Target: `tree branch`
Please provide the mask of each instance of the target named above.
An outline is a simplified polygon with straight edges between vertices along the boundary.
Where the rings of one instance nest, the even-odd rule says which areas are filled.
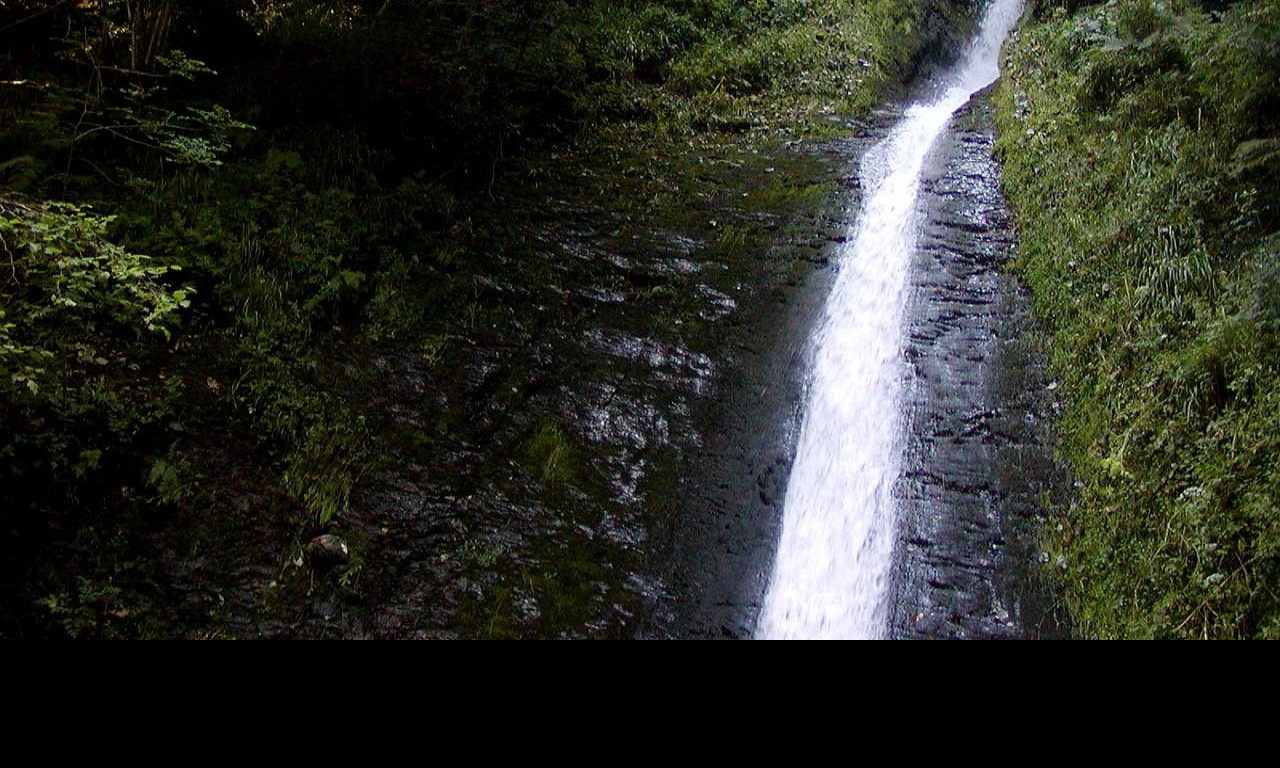
[[[18,20],[0,28],[0,33],[2,33],[47,14],[70,3],[72,0],[61,0],[57,4],[26,17]]]
[[[107,131],[117,135],[120,130],[139,130],[147,127],[146,124],[138,123],[134,124],[106,125],[95,126],[77,134],[72,140],[73,143],[77,143],[92,134],[102,131]]]
[[[11,196],[0,197],[0,210],[17,209],[31,213],[37,210],[30,206],[17,201]]]
[[[96,67],[98,70],[156,79],[167,79],[172,75],[161,74],[125,68],[101,65]]]
[[[131,129],[136,130],[147,127],[144,125],[122,125],[118,126],[101,126],[85,131],[77,136],[72,142],[77,143],[83,138],[98,131],[105,131],[116,137],[129,142],[152,149],[163,151],[164,148],[159,145],[144,141],[130,136],[122,131]]]
[[[9,284],[19,284],[16,268],[16,262],[15,257],[8,245],[7,241],[4,237],[3,232],[0,232],[0,244],[8,258],[11,272],[9,280]]]
[[[91,167],[106,181],[113,186],[120,186],[120,183],[113,179],[100,167],[91,161],[81,157],[78,161]]]

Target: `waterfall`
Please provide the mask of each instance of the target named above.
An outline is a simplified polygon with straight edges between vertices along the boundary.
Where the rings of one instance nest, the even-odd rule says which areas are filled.
[[[902,330],[909,270],[917,239],[917,205],[924,161],[954,113],[998,77],[1000,46],[1022,13],[1022,0],[993,0],[985,13],[979,33],[956,67],[944,77],[942,94],[930,102],[911,106],[897,125],[864,156],[860,172],[866,197],[838,260],[839,272],[817,337],[804,422],[784,505],[782,528],[775,564],[757,629],[760,639],[881,638],[887,633],[889,590],[896,513],[892,490],[899,476],[903,451],[901,387],[903,379]]]

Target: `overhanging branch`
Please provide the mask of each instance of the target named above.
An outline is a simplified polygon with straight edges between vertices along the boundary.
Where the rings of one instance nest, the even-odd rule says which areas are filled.
[[[61,1],[50,7],[18,20],[0,28],[0,34],[40,17],[69,4],[72,0],[59,0]]]

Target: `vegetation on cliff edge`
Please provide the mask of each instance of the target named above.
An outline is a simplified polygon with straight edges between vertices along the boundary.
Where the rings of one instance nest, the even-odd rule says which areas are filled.
[[[1270,0],[1227,2],[1116,0],[1103,5],[1044,2],[1006,48],[1005,76],[997,95],[1005,189],[1020,226],[1019,269],[1052,336],[1052,359],[1069,401],[1060,425],[1066,454],[1078,474],[1081,495],[1045,541],[1077,631],[1085,637],[1279,637],[1280,628],[1280,174],[1280,3]]]

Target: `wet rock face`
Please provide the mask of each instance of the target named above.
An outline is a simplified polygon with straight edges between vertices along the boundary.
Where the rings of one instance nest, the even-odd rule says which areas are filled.
[[[830,168],[837,192],[819,216],[790,229],[760,256],[765,264],[804,264],[802,270],[775,270],[751,301],[740,301],[713,359],[717,366],[717,396],[710,406],[695,414],[703,440],[688,459],[664,552],[671,564],[665,592],[645,633],[649,636],[714,639],[751,639],[773,566],[787,486],[803,416],[812,340],[833,282],[832,255],[845,238],[848,221],[856,212],[860,194],[856,162],[896,116],[886,111],[862,127],[857,138],[806,149]]]
[[[902,510],[896,547],[891,633],[898,638],[1020,638],[1055,634],[1056,626],[1046,615],[1044,593],[1031,580],[1034,522],[1044,513],[1039,495],[1064,487],[1065,475],[1054,466],[1044,414],[1053,406],[1042,359],[1035,354],[1026,295],[1003,269],[1015,248],[1008,213],[999,189],[999,169],[992,155],[993,133],[987,94],[981,94],[956,117],[927,165],[920,205],[923,230],[913,274],[906,333],[908,436],[904,476],[895,490]]]
[[[829,144],[782,147],[722,146],[651,175],[683,203],[625,207],[641,195],[598,178],[609,162],[583,156],[558,179],[501,192],[490,219],[476,222],[486,260],[466,265],[462,329],[450,325],[421,352],[406,348],[369,360],[379,379],[365,401],[392,459],[354,496],[340,532],[351,547],[346,591],[316,587],[314,598],[291,616],[287,635],[410,638],[493,637],[749,637],[770,563],[800,407],[803,352],[824,294],[832,232],[840,230],[851,194],[837,183],[857,147]]]

